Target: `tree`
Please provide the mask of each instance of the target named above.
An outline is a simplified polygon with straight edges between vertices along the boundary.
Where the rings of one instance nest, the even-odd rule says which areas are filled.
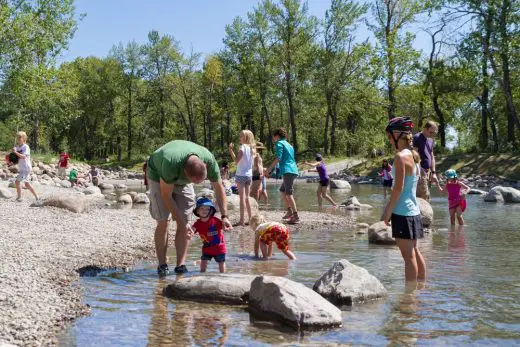
[[[424,10],[425,6],[425,1],[417,0],[383,0],[374,2],[373,10],[377,25],[368,24],[372,29],[379,44],[380,55],[384,63],[385,74],[384,79],[387,90],[388,104],[387,111],[389,119],[394,118],[396,105],[395,92],[398,87],[408,74],[412,71],[416,69],[419,53],[413,49],[412,44],[415,36],[409,32],[402,33],[405,27],[414,22],[416,16]]]

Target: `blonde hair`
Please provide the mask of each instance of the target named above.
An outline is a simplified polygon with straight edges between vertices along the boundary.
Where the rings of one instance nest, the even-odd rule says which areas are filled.
[[[24,131],[20,131],[16,133],[16,138],[19,139],[23,139],[24,144],[27,140],[27,135]]]
[[[249,223],[252,229],[256,229],[260,224],[265,223],[265,219],[264,215],[258,214],[252,216]]]
[[[254,136],[254,134],[249,130],[242,130],[239,135],[244,137],[244,144],[248,145],[250,147],[251,151],[251,155],[254,156],[256,153],[256,142]]]
[[[415,164],[416,163],[420,162],[420,157],[418,153],[413,147],[413,137],[411,132],[404,132],[400,138],[399,141],[401,141],[401,140],[405,142],[412,153]]]

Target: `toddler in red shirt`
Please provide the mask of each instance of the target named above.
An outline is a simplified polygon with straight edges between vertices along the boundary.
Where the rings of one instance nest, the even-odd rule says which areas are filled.
[[[214,216],[216,209],[211,200],[207,198],[201,198],[196,201],[196,206],[193,212],[199,219],[193,224],[192,228],[194,233],[198,233],[203,242],[200,271],[205,273],[207,266],[207,264],[213,257],[218,264],[220,273],[224,273],[226,269],[225,264],[226,247],[225,244],[223,230],[223,224],[221,220]]]

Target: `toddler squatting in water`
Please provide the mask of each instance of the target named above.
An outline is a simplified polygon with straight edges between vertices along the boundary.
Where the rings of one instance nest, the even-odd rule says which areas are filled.
[[[283,224],[276,222],[266,222],[263,215],[254,215],[250,221],[250,226],[253,231],[255,231],[255,237],[254,252],[256,257],[259,257],[259,249],[261,250],[264,261],[265,260],[272,256],[273,250],[272,242],[276,243],[277,247],[291,260],[295,260],[296,258],[293,252],[289,248],[288,242],[290,235],[288,228]]]

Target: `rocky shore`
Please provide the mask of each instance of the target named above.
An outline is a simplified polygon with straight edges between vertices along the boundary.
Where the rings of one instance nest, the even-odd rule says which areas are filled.
[[[82,295],[78,280],[80,275],[101,269],[118,268],[130,268],[138,261],[144,259],[154,261],[153,232],[155,226],[146,209],[117,209],[95,208],[83,213],[74,213],[57,207],[29,207],[34,200],[24,191],[24,201],[18,203],[13,199],[0,199],[0,209],[2,213],[0,248],[1,259],[0,266],[0,343],[29,346],[52,345],[57,342],[55,336],[75,318],[89,313],[89,309],[81,300]],[[315,229],[318,222],[328,226],[351,228],[354,224],[352,217],[310,212],[301,212],[302,221],[297,227],[302,231]],[[43,197],[73,191],[53,185],[41,185],[36,188]],[[281,216],[279,211],[267,211],[267,218],[277,220]],[[232,232],[245,232],[247,228],[235,228]],[[238,220],[235,211],[231,213],[232,221]],[[6,189],[8,182],[2,181],[0,187]]]

